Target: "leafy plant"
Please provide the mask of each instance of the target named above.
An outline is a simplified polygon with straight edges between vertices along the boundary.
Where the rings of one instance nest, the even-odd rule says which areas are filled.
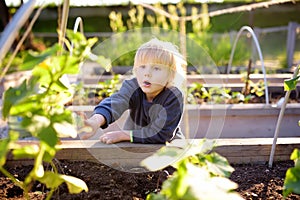
[[[114,75],[112,79],[104,80],[106,81],[100,82],[98,83],[99,87],[99,91],[97,92],[100,98],[102,98],[99,100],[101,100],[112,95],[113,94],[118,91],[120,82],[120,75],[116,74],[117,75]]]
[[[248,103],[254,95],[255,94],[250,94],[246,96],[242,94],[243,93],[237,91],[233,91],[229,88],[211,87],[213,88],[206,89],[203,84],[194,82],[188,87],[187,98],[187,102],[191,104],[200,104],[205,103],[218,104],[222,103],[225,104],[244,103]],[[252,93],[256,91],[254,87],[252,91]]]
[[[294,161],[295,166],[287,170],[284,182],[283,190],[283,194],[285,198],[286,197],[291,193],[295,193],[300,194],[300,154],[299,149],[294,149],[290,157],[290,159]]]
[[[211,152],[214,141],[202,140],[196,143],[195,141],[190,142],[184,141],[181,143],[171,143],[163,147],[151,156],[142,161],[142,165],[152,171],[160,170],[170,165],[174,167],[176,170],[167,180],[163,182],[162,188],[157,194],[152,193],[147,196],[147,200],[161,200],[170,199],[174,200],[185,199],[191,199],[195,200],[204,199],[242,199],[237,193],[233,191],[238,185],[228,179],[228,178],[234,169],[229,164],[226,158],[223,157],[215,152]]]
[[[82,34],[73,32],[68,30],[67,34],[73,45],[67,40],[65,42],[66,47],[70,50],[72,49],[72,54],[57,43],[40,54],[32,53],[28,54],[20,68],[32,71],[32,76],[29,80],[25,80],[20,86],[14,88],[10,88],[5,92],[2,112],[4,119],[8,119],[9,125],[12,125],[16,118],[21,120],[17,121],[19,129],[10,126],[9,137],[0,141],[0,171],[12,180],[15,184],[23,189],[25,197],[29,199],[28,193],[33,182],[38,181],[50,189],[47,199],[50,199],[53,193],[62,183],[66,183],[70,193],[78,193],[82,191],[88,191],[87,185],[80,179],[58,173],[52,160],[59,149],[59,137],[77,137],[77,132],[73,122],[72,112],[65,108],[65,104],[72,98],[72,91],[63,80],[64,74],[76,74],[79,70],[78,65],[85,59],[89,58],[92,46],[96,43],[97,39],[93,38],[87,40]],[[11,151],[15,159],[25,158],[34,159],[34,167],[26,177],[24,181],[18,180],[4,168],[6,161],[6,156]],[[18,144],[18,139],[22,136],[23,132],[29,133],[33,137],[36,142],[24,145]],[[50,171],[44,171],[43,162],[50,163],[54,170]]]
[[[209,97],[209,94],[205,87],[204,88],[203,84],[197,82],[193,82],[188,88],[187,93],[187,102],[190,104],[200,104],[206,99]]]
[[[290,159],[294,161],[295,166],[287,170],[284,182],[283,194],[285,198],[286,197],[291,193],[295,193],[300,194],[300,154],[299,149],[294,149],[290,157]],[[285,91],[288,91],[295,90],[300,79],[299,71],[300,69],[300,65],[298,65],[295,72],[294,78],[288,79],[284,81],[284,87]],[[300,125],[300,120],[298,123],[299,127]]]
[[[297,76],[294,78],[288,79],[284,81],[284,90],[286,91],[295,90],[298,83],[300,79],[300,75],[298,73]],[[297,66],[298,69],[295,69],[299,71],[300,67],[300,65]]]

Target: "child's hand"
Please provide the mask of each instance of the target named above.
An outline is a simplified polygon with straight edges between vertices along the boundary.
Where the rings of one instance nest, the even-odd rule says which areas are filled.
[[[105,122],[105,120],[103,116],[101,115],[95,114],[91,118],[87,119],[84,115],[84,126],[81,128],[80,133],[81,131],[80,138],[83,139],[87,139],[95,135],[96,131],[98,130],[99,126],[103,125]]]
[[[102,143],[110,144],[117,143],[123,141],[130,141],[130,135],[129,131],[112,131],[114,132],[109,132],[105,133],[99,138]]]
[[[88,139],[93,136],[94,136],[98,128],[97,126],[93,126],[93,122],[92,124],[89,120],[85,120],[84,122],[84,126],[81,132],[83,133],[80,134],[80,138],[83,139]]]

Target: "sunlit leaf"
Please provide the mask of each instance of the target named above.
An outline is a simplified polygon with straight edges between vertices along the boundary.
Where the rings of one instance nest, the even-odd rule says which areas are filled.
[[[25,113],[27,112],[36,110],[39,106],[38,102],[34,101],[30,101],[30,100],[28,101],[23,101],[16,104],[12,107],[11,106],[10,114],[14,116],[21,116]]]
[[[64,179],[60,176],[61,175],[50,171],[47,171],[45,172],[43,177],[38,178],[38,181],[46,185],[47,188],[58,188],[64,181]]]
[[[295,160],[300,158],[300,153],[299,149],[294,149],[290,157],[291,160]]]
[[[300,77],[300,76],[298,76],[295,78],[284,80],[284,90],[286,91],[295,90],[299,79]]]
[[[37,65],[42,62],[50,56],[56,55],[59,49],[60,49],[59,45],[56,44],[50,48],[46,49],[45,51],[40,54],[34,53],[28,53],[25,58],[23,63],[20,67],[21,70],[30,70],[34,68]]]
[[[5,138],[1,140],[0,141],[0,165],[1,167],[5,165],[6,161],[6,155],[9,150],[10,141],[9,138]]]
[[[159,170],[171,165],[176,165],[176,161],[177,162],[190,156],[195,155],[200,153],[204,153],[210,150],[211,150],[212,146],[213,146],[214,142],[213,140],[200,140],[195,141],[175,140],[158,150],[156,153],[149,157],[145,159],[141,162],[141,165],[147,168],[152,171],[154,171]]]
[[[207,166],[208,171],[212,172],[214,175],[219,176],[225,177],[229,177],[234,170],[229,164],[226,158],[220,155],[215,152],[212,152],[212,153],[205,155],[205,162]]]
[[[31,123],[27,126],[27,130],[33,133],[36,133],[42,131],[40,130],[49,126],[51,122],[50,121],[46,116],[37,115],[33,115],[33,117],[31,119]]]
[[[177,161],[180,157],[184,153],[182,149],[177,148],[173,147],[162,147],[158,152],[149,157],[145,159],[141,162],[141,165],[145,167],[151,171],[156,171],[164,168],[173,164]]]
[[[59,57],[57,57],[58,60],[56,62],[57,67],[57,71],[59,71],[63,74],[77,74],[79,72],[79,68],[78,66],[80,62],[79,58],[78,58],[74,56],[69,56],[63,55]]]
[[[51,147],[55,147],[55,145],[56,145],[58,141],[58,137],[57,134],[53,128],[54,127],[48,126],[50,127],[46,127],[41,130],[40,131],[38,134],[38,138],[42,141],[43,141],[49,145]]]
[[[70,193],[72,194],[76,194],[81,192],[83,191],[88,192],[88,188],[85,182],[80,179],[79,179],[75,177],[64,175],[59,176],[66,182],[68,188]]]
[[[26,85],[26,80],[22,82],[22,83],[19,87],[15,88],[10,88],[4,92],[4,98],[2,110],[3,117],[6,119],[9,114],[12,107],[14,105],[31,94],[32,89],[31,91]]]
[[[76,138],[77,136],[77,131],[74,125],[67,122],[62,122],[60,123],[54,123],[53,126],[59,137],[65,138],[66,137]]]
[[[39,145],[27,145],[20,148],[16,149],[13,150],[13,154],[15,159],[30,158],[34,158],[38,153],[40,149],[38,146]]]
[[[286,173],[286,175],[284,183],[284,189],[283,193],[286,197],[289,194],[293,192],[294,193],[300,194],[300,169],[298,168],[289,168]]]
[[[159,193],[157,194],[153,193],[149,193],[151,194],[148,194],[146,200],[167,200],[167,198],[163,195]]]

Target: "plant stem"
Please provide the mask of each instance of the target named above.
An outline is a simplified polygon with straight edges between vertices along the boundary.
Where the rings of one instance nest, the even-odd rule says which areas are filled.
[[[51,188],[51,191],[50,189],[48,196],[47,194],[46,200],[50,200],[53,194],[56,189],[55,188]]]
[[[2,173],[7,177],[13,181],[13,183],[19,187],[24,191],[26,190],[22,181],[20,181],[17,179],[9,172],[5,169],[6,168],[1,167],[0,168],[1,173]]]

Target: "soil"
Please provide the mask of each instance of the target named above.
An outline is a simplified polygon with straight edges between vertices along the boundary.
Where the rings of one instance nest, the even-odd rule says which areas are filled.
[[[73,200],[77,199],[92,200],[117,199],[128,200],[143,200],[151,192],[159,191],[161,184],[167,177],[167,170],[171,175],[174,169],[170,167],[158,172],[131,173],[119,171],[99,163],[76,161],[68,161],[62,160],[57,162],[60,170],[65,174],[71,175],[79,178],[85,181],[89,188],[89,192],[83,192],[79,194],[68,194],[66,185],[62,185],[53,195],[53,199]],[[237,192],[245,199],[251,200],[262,199],[283,199],[282,193],[285,174],[287,169],[294,165],[292,161],[286,161],[282,162],[274,162],[273,167],[269,169],[267,164],[246,164],[232,165],[235,169],[230,178],[239,185]],[[0,199],[20,200],[24,199],[22,194],[22,190],[16,186],[7,178],[0,174]],[[30,192],[30,199],[35,200],[44,199],[48,190],[41,184],[35,183],[32,188],[32,192]],[[17,177],[22,180],[26,174],[30,171],[31,166],[18,165],[6,168]],[[285,200],[293,200],[300,199],[300,195],[290,194]]]

